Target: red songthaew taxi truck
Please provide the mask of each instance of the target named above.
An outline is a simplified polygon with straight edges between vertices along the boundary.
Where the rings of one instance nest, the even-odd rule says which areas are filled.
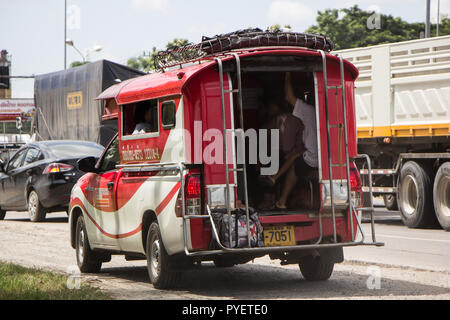
[[[324,280],[330,277],[335,263],[343,262],[343,247],[359,245],[383,245],[376,242],[372,219],[372,238],[370,243],[365,240],[360,217],[362,211],[372,212],[374,207],[362,208],[361,180],[354,162],[358,159],[368,161],[365,155],[358,155],[354,103],[354,82],[358,75],[357,68],[340,57],[329,53],[333,48],[332,42],[324,36],[307,34],[249,30],[203,39],[202,43],[158,54],[156,61],[161,68],[158,72],[122,82],[107,89],[97,98],[117,106],[119,129],[100,159],[86,158],[79,161],[80,170],[87,172],[73,188],[70,205],[71,244],[75,251],[81,272],[98,272],[103,262],[108,262],[113,254],[123,254],[127,260],[147,259],[150,279],[156,288],[166,288],[174,285],[184,270],[201,261],[213,261],[219,268],[244,263],[268,254],[272,259],[280,259],[282,264],[298,264],[304,277],[309,280]],[[286,162],[281,153],[279,128],[267,125],[282,114],[289,116],[291,112],[285,98],[287,72],[296,96],[311,105],[315,122],[313,133],[317,156],[317,167],[299,176],[284,206],[259,206],[269,198],[279,198],[286,175],[269,187],[260,183],[262,175],[276,175]]]

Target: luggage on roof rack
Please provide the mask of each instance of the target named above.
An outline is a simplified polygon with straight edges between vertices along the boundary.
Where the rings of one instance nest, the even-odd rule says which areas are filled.
[[[155,58],[157,67],[165,68],[195,60],[211,55],[219,54],[228,51],[248,48],[278,46],[292,46],[323,50],[328,52],[334,50],[334,44],[330,39],[323,35],[290,32],[278,31],[263,31],[260,29],[248,29],[233,32],[212,37],[202,37],[202,42],[198,44],[192,44],[172,50],[162,51],[157,54]]]

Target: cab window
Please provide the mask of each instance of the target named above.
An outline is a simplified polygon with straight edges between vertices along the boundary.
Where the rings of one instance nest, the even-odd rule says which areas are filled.
[[[119,141],[118,136],[117,136],[105,152],[100,164],[99,169],[100,172],[104,172],[108,171],[115,170],[117,165],[120,163],[119,148]]]
[[[122,106],[123,114],[122,112],[123,120],[123,136],[133,135],[154,134],[159,132],[159,128],[158,99],[149,100],[133,104],[125,105]]]

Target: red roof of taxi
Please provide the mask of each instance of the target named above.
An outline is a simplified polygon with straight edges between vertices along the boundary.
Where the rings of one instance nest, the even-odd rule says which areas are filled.
[[[158,72],[127,80],[121,83],[112,86],[104,91],[97,99],[106,99],[115,98],[118,105],[157,98],[165,96],[178,95],[182,93],[182,90],[186,83],[197,74],[215,65],[217,61],[213,60],[195,64],[186,67],[173,69],[163,72]],[[264,55],[273,54],[321,56],[319,51],[293,47],[271,47],[269,48],[260,48],[240,50],[239,54],[241,58],[254,55]],[[356,67],[348,61],[344,60],[346,69],[349,68],[355,79],[358,75],[358,71]],[[335,55],[327,54],[327,59],[338,61],[338,59]],[[223,61],[233,59],[232,55],[222,57]]]

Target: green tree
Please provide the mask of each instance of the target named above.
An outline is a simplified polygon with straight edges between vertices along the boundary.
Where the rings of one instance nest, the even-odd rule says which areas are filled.
[[[287,24],[282,27],[280,24],[277,24],[269,26],[267,30],[273,32],[281,31],[283,29],[291,30],[292,28],[291,26]]]
[[[70,64],[70,68],[73,68],[84,65],[90,62],[86,61],[83,61],[85,62],[79,61],[75,61]]]
[[[132,57],[128,59],[127,64],[128,66],[141,71],[148,72],[156,69],[155,66],[155,58],[154,60],[155,55],[159,52],[156,48],[157,47],[153,47],[152,52],[148,54],[144,53],[143,54],[136,57]]]
[[[127,64],[128,66],[142,71],[147,72],[153,71],[157,69],[155,62],[155,58],[157,54],[161,51],[154,46],[149,54],[143,54],[136,57],[132,57],[128,59]],[[176,38],[171,41],[167,43],[165,50],[173,50],[191,44],[187,39],[182,39]]]
[[[319,11],[316,19],[317,25],[313,25],[305,32],[323,34],[330,38],[335,44],[337,49],[343,49],[395,42],[418,39],[425,28],[424,23],[409,23],[403,20],[399,17],[394,17],[391,15],[379,14],[379,26],[368,25],[368,20],[374,17],[375,12],[365,11],[356,6],[342,9],[327,9],[323,11]],[[450,21],[446,16],[441,22],[439,30],[440,35],[450,34]],[[436,29],[436,25],[432,25],[431,34],[433,35]],[[342,13],[340,17],[339,13]]]

